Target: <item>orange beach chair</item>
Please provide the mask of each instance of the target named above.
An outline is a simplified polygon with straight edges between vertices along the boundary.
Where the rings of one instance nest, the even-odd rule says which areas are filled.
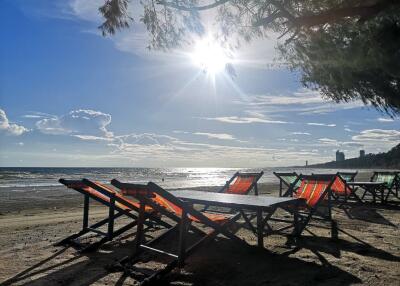
[[[337,228],[336,223],[333,219],[331,210],[332,206],[332,187],[336,179],[336,175],[317,175],[300,175],[297,180],[300,182],[298,189],[287,195],[305,199],[305,205],[298,211],[299,220],[296,231],[294,231],[296,235],[300,235],[304,230],[310,221],[312,219],[326,221],[331,223],[332,236],[336,238],[337,236]],[[294,211],[290,209],[285,209],[291,213]],[[283,221],[282,219],[277,221]]]
[[[127,198],[115,190],[100,183],[87,180],[72,180],[60,179],[59,182],[71,189],[80,192],[84,197],[84,202],[82,228],[80,231],[65,238],[55,245],[71,245],[76,247],[82,252],[95,250],[107,241],[111,241],[115,237],[120,235],[129,229],[137,225],[138,212],[139,208],[139,203]],[[108,217],[89,226],[90,200],[96,201],[108,208]],[[148,206],[145,210],[148,219],[150,220],[145,223],[150,226],[160,225],[166,227],[170,227],[170,225],[161,220],[156,212]],[[86,246],[77,240],[89,233],[95,233],[103,238]],[[132,219],[132,222],[116,230],[114,228],[115,220],[122,216],[126,216]],[[107,232],[99,231],[99,228],[107,224]]]
[[[172,261],[168,263],[166,267],[151,274],[143,281],[150,282],[168,273],[176,267],[183,268],[185,259],[207,241],[210,241],[219,234],[223,235],[242,244],[248,245],[228,229],[229,225],[235,222],[239,218],[240,214],[220,214],[197,211],[189,204],[181,200],[159,186],[151,182],[144,186],[142,184],[140,189],[137,188],[138,185],[123,183],[114,179],[111,184],[121,190],[122,194],[128,194],[137,198],[140,203],[140,208],[134,252],[132,256],[124,258],[118,263],[124,271],[131,273],[135,263],[140,261],[140,253],[147,251],[164,255],[172,258]],[[159,236],[145,243],[143,227],[146,206],[149,206],[166,217],[174,219],[179,218],[178,223]],[[178,245],[177,253],[172,253],[155,247],[155,243],[166,237],[171,231],[179,229],[179,236],[178,240],[174,239]],[[187,246],[186,239],[189,232],[196,230],[197,234],[201,234],[201,238],[191,245]],[[205,232],[192,225],[192,223],[199,223],[208,227],[212,231]]]

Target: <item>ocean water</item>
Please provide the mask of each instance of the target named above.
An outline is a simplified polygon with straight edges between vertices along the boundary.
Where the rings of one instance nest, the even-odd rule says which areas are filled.
[[[115,178],[125,182],[140,183],[154,182],[168,189],[208,186],[222,186],[236,171],[257,172],[263,170],[264,174],[259,183],[272,182],[278,182],[277,178],[273,175],[273,171],[294,171],[305,174],[316,173],[334,173],[338,170],[333,169],[289,168],[238,169],[234,168],[38,168],[30,168],[0,168],[0,188],[25,189],[33,189],[37,190],[41,188],[58,187],[63,186],[57,181],[61,178],[70,179],[78,179],[85,178],[98,181],[104,183],[109,183],[111,179]]]

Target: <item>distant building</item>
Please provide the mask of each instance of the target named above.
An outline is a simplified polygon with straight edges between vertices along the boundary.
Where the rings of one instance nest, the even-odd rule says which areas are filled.
[[[344,161],[345,159],[345,157],[344,152],[340,152],[338,149],[336,152],[336,160],[337,162]]]
[[[307,168],[308,164],[308,160],[306,160],[306,165],[305,165]]]
[[[365,150],[360,150],[360,156],[358,157],[362,158],[365,157]]]

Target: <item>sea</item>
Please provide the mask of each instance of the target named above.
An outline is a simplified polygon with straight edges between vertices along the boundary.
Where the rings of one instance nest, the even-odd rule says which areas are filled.
[[[170,189],[186,188],[210,186],[220,186],[224,185],[226,181],[230,179],[236,171],[251,172],[265,171],[259,183],[276,183],[278,180],[273,173],[273,171],[282,172],[295,171],[302,174],[319,173],[337,173],[336,169],[291,168],[264,168],[260,169],[236,168],[66,168],[34,167],[36,168],[26,167],[22,168],[16,167],[2,167],[0,170],[0,190],[5,188],[10,189],[28,190],[32,189],[37,190],[42,188],[57,187],[63,187],[58,181],[60,178],[69,179],[80,179],[85,178],[105,183],[109,183],[111,179],[115,178],[124,182],[139,183],[146,183],[150,181],[159,184],[165,188]]]

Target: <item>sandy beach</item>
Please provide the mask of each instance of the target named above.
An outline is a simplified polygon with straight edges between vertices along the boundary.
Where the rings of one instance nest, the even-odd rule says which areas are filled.
[[[397,285],[400,280],[400,205],[349,205],[344,208],[335,208],[333,214],[339,226],[339,239],[335,241],[330,238],[329,228],[312,226],[304,232],[301,240],[291,247],[286,245],[287,237],[280,235],[273,235],[264,239],[265,250],[261,250],[256,247],[256,237],[247,229],[240,229],[237,234],[249,243],[250,247],[239,247],[233,242],[220,235],[216,241],[207,245],[187,259],[187,264],[181,272],[173,272],[164,284],[177,285],[346,285]],[[3,285],[136,285],[138,281],[119,272],[110,272],[105,269],[116,260],[131,253],[134,236],[134,229],[106,244],[97,252],[82,255],[73,248],[55,247],[54,243],[80,229],[82,216],[82,197],[76,193],[61,187],[29,192],[4,192],[0,200],[0,280]],[[276,196],[278,188],[277,184],[261,184],[260,189],[262,194]],[[91,211],[92,220],[107,217],[107,208],[97,205]],[[161,262],[158,258],[146,256],[146,262],[141,266],[152,269],[160,267]],[[370,174],[361,174],[360,179],[366,178]],[[208,187],[199,189],[216,189]]]

